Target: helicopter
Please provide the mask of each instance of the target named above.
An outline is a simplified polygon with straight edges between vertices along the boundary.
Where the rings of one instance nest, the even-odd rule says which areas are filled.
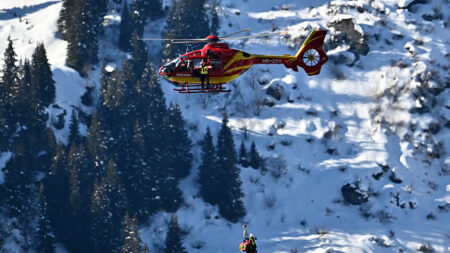
[[[171,43],[206,43],[202,49],[188,52],[162,65],[159,70],[159,73],[162,78],[166,79],[176,86],[175,91],[186,94],[195,93],[219,93],[232,91],[222,86],[232,81],[244,73],[256,64],[282,64],[296,72],[298,71],[298,66],[304,69],[308,76],[319,75],[322,65],[328,61],[328,57],[322,47],[327,31],[318,29],[311,32],[299,50],[296,55],[267,55],[251,54],[241,50],[231,48],[223,40],[236,40],[285,34],[286,32],[269,33],[254,35],[235,37],[229,37],[238,33],[249,29],[248,28],[224,37],[219,37],[215,35],[210,35],[203,39],[141,39],[144,40],[161,40]],[[200,65],[203,60],[209,68],[209,84],[205,89],[201,86],[200,69]]]

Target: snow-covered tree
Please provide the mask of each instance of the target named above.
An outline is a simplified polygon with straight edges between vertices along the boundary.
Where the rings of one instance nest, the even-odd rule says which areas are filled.
[[[141,240],[139,236],[138,224],[138,220],[136,216],[136,214],[131,220],[127,211],[122,222],[122,246],[120,252],[123,253],[138,253],[142,252]],[[146,247],[147,251],[148,253],[148,247],[147,249]]]

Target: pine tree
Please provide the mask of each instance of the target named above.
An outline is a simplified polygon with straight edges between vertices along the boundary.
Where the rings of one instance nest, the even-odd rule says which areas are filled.
[[[62,34],[63,38],[63,39],[68,40],[73,37],[73,30],[71,30],[73,27],[74,22],[75,22],[73,13],[76,13],[76,8],[78,7],[77,0],[63,0],[62,8],[61,8],[58,19],[57,23],[58,27],[58,31]]]
[[[133,72],[136,77],[137,78],[133,80],[136,82],[139,76],[140,77],[141,76],[148,60],[148,52],[146,46],[146,45],[143,41],[138,38],[142,37],[136,32],[135,31],[133,38]]]
[[[123,253],[139,253],[142,251],[141,240],[139,236],[138,223],[138,221],[136,215],[131,219],[130,218],[128,214],[128,212],[126,212],[124,218],[122,222],[122,240],[123,242],[122,247],[120,252]],[[147,247],[147,251],[148,253],[148,249]]]
[[[200,186],[199,192],[204,201],[213,205],[218,204],[218,194],[219,186],[217,183],[219,180],[219,175],[217,165],[215,148],[213,143],[213,139],[211,135],[209,127],[208,127],[205,135],[201,144],[202,149],[201,154],[201,164],[199,168],[199,176],[197,181]]]
[[[19,89],[18,67],[16,64],[17,60],[16,59],[17,56],[14,50],[13,43],[9,36],[8,39],[8,45],[5,51],[4,56],[3,74],[2,79],[2,84],[4,88],[5,92],[5,101],[2,101],[12,106],[15,104],[16,99],[19,99],[18,96]]]
[[[48,206],[46,196],[44,193],[44,184],[41,182],[39,190],[39,225],[37,231],[37,245],[36,247],[38,252],[50,253],[55,251],[55,240],[48,215]]]
[[[25,59],[23,63],[19,67],[19,74],[20,82],[19,89],[17,98],[15,99],[16,103],[14,107],[15,112],[15,116],[20,125],[30,125],[30,121],[33,117],[32,115],[37,112],[31,109],[34,103],[35,105],[36,97],[36,92],[32,86],[32,81],[31,64],[29,60]]]
[[[247,152],[244,141],[242,141],[239,153],[239,161],[240,165],[244,167],[248,167],[249,165],[248,159],[247,156]]]
[[[72,110],[71,119],[69,127],[70,131],[69,132],[69,142],[68,140],[69,145],[75,144],[76,146],[81,140],[81,138],[79,132],[79,125],[77,116],[75,110]]]
[[[82,252],[88,251],[89,247],[89,193],[90,193],[92,177],[89,168],[89,163],[84,145],[82,143],[79,145],[72,144],[71,148],[68,155],[66,166],[70,173],[70,193],[69,200],[71,212],[67,218],[68,220],[68,227],[70,227],[70,232],[68,237],[72,236],[79,239],[75,241],[69,239],[66,243],[67,248],[71,251]]]
[[[173,214],[172,214],[170,223],[169,223],[165,246],[164,251],[166,253],[187,253],[186,249],[183,247],[182,242],[182,232],[180,228],[178,223],[177,216]]]
[[[146,6],[146,10],[148,13],[149,17],[153,20],[155,20],[164,17],[164,12],[162,8],[161,0],[150,0]],[[148,2],[143,2],[146,3]]]
[[[206,9],[205,6],[206,0],[173,0],[167,18],[168,28],[165,37],[166,39],[183,38],[189,39],[196,38],[204,38],[210,34],[210,27],[206,13]],[[180,44],[166,44],[163,49],[163,59],[166,60],[177,56],[183,53],[186,45]]]
[[[235,147],[231,130],[227,125],[228,121],[227,115],[225,113],[224,116],[221,129],[218,136],[217,153],[217,162],[218,170],[221,175],[216,182],[217,185],[221,185],[218,195],[216,196],[219,200],[219,213],[225,218],[232,222],[236,222],[245,215],[245,208],[241,199],[243,195],[241,188],[241,182],[239,178],[240,169],[235,166],[237,161]]]
[[[52,76],[52,72],[49,64],[44,44],[40,43],[37,46],[33,54],[31,67],[32,85],[36,91],[36,96],[38,97],[40,106],[46,107],[53,103],[55,98],[55,83]]]
[[[88,13],[89,12],[88,7],[87,0],[81,0],[74,6],[78,6],[76,8],[66,9],[72,16],[71,24],[67,23],[66,26],[66,34],[70,34],[62,37],[67,38],[68,42],[66,61],[66,65],[78,71],[82,76],[86,76],[88,69],[91,57],[89,47],[92,39],[92,31],[90,28]],[[91,42],[96,44],[96,40]]]
[[[174,104],[176,105],[171,105],[168,111],[168,115],[166,127],[166,143],[168,146],[168,158],[170,162],[169,167],[171,171],[170,174],[179,179],[186,177],[190,171],[193,158],[191,151],[192,143],[185,128],[185,122],[182,116],[180,108],[178,104]]]
[[[16,54],[13,45],[12,40],[8,36],[8,45],[6,49],[4,54],[3,75],[2,79],[0,83],[0,123],[2,127],[0,129],[0,150],[6,150],[7,148],[8,139],[16,129],[17,116],[14,110],[19,108],[17,102],[19,89],[18,84],[18,68],[16,65]]]
[[[250,154],[249,152],[249,157],[250,159],[249,164],[252,168],[256,169],[260,168],[262,164],[261,163],[261,158],[256,148],[256,146],[254,142],[252,142],[251,147]]]
[[[133,29],[132,34],[137,34],[138,37],[142,37],[142,36],[146,22],[147,17],[146,14],[149,2],[148,0],[147,1],[143,0],[133,0],[132,4],[132,8],[131,15]]]
[[[60,18],[58,22],[60,30],[63,34],[63,38],[68,40],[68,45],[66,62],[68,66],[73,68],[79,72],[83,76],[87,75],[89,65],[94,64],[98,62],[98,39],[99,35],[103,34],[103,27],[102,22],[107,10],[107,0],[76,0],[68,5],[68,1],[63,4],[63,8],[60,14]]]
[[[120,234],[121,228],[120,223],[125,212],[126,205],[124,191],[118,179],[115,161],[111,160],[108,163],[108,168],[106,176],[102,179],[100,183],[96,182],[94,184],[94,191],[91,198],[91,217],[92,215],[91,233],[94,252],[118,252],[121,246],[121,241]]]
[[[3,190],[5,194],[3,200],[2,205],[8,216],[13,219],[11,227],[17,231],[20,231],[20,236],[24,239],[21,243],[25,249],[31,247],[31,242],[28,240],[34,232],[32,229],[32,220],[36,211],[34,208],[35,204],[34,201],[37,197],[36,190],[33,186],[33,177],[35,172],[33,164],[33,154],[27,146],[27,138],[23,136],[18,136],[12,151],[15,155],[9,160],[4,169],[5,173],[4,178]]]
[[[127,1],[124,1],[123,6],[121,17],[121,21],[119,27],[119,39],[118,43],[119,49],[125,52],[131,52],[132,50],[132,45],[133,29],[129,11]]]
[[[49,175],[44,180],[44,192],[48,205],[48,215],[52,228],[54,229],[57,241],[61,241],[65,243],[71,240],[69,233],[68,217],[70,217],[71,213],[69,200],[70,194],[69,173],[66,169],[67,159],[67,153],[63,145],[57,145],[55,153],[53,157]]]

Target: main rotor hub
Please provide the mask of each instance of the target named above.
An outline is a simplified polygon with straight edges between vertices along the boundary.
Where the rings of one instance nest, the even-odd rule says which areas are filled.
[[[215,43],[219,41],[219,37],[218,37],[215,35],[210,35],[206,37],[206,40],[208,44]]]

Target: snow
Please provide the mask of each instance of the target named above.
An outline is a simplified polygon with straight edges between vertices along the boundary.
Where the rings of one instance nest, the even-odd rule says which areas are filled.
[[[0,184],[3,184],[4,182],[4,170],[3,170],[8,162],[12,155],[12,153],[8,151],[9,152],[4,152],[0,153]]]
[[[233,47],[257,54],[295,54],[312,28],[325,27],[330,20],[353,19],[357,30],[368,37],[370,52],[364,56],[351,53],[347,44],[328,51],[328,56],[338,56],[336,64],[331,60],[323,66],[320,76],[307,77],[301,69],[298,73],[280,66],[256,66],[230,84],[232,92],[228,94],[181,95],[172,91],[172,85],[161,79],[168,103],[178,101],[188,125],[189,133],[195,144],[202,138],[207,126],[215,136],[220,128],[223,112],[227,111],[237,147],[243,139],[248,149],[253,141],[262,156],[280,166],[279,171],[272,167],[264,174],[251,168],[242,168],[241,177],[247,216],[239,223],[233,224],[219,217],[217,208],[206,204],[199,198],[196,183],[200,151],[198,145],[193,148],[196,163],[190,176],[179,183],[185,198],[184,206],[176,212],[181,228],[189,233],[183,242],[188,252],[237,252],[243,223],[248,224],[249,232],[255,233],[260,251],[283,253],[296,249],[301,252],[389,252],[402,250],[412,253],[425,244],[430,244],[436,252],[450,252],[449,226],[450,220],[448,213],[437,211],[437,205],[450,202],[449,175],[439,175],[442,168],[449,165],[449,130],[444,126],[434,138],[443,142],[446,157],[427,163],[423,162],[425,154],[415,148],[416,143],[427,139],[423,130],[440,116],[450,119],[450,104],[447,90],[438,102],[444,105],[438,113],[411,114],[410,110],[415,104],[408,93],[420,84],[414,77],[431,70],[445,72],[438,67],[449,63],[444,55],[449,52],[450,35],[441,20],[422,22],[421,14],[429,12],[438,1],[434,0],[425,5],[417,5],[416,14],[396,8],[408,6],[412,1],[379,0],[375,1],[298,1],[290,0],[268,1],[248,0],[237,3],[232,0],[221,0],[222,35],[248,27],[254,32],[289,31],[290,38],[253,39],[229,44]],[[93,110],[83,105],[80,98],[89,86],[97,88],[101,70],[98,65],[86,79],[64,65],[67,43],[56,36],[56,21],[62,2],[47,0],[1,0],[0,5],[0,38],[12,37],[19,58],[31,57],[37,42],[44,42],[56,83],[56,107],[49,106],[49,124],[65,111],[65,127],[55,131],[57,139],[65,143],[68,136],[68,124],[73,108],[89,113]],[[166,236],[170,213],[157,213],[140,231],[143,242],[149,245],[151,252],[158,252]],[[367,206],[354,206],[344,203],[340,189],[345,183],[360,183],[361,189],[374,191],[378,196],[370,196]],[[118,52],[108,36],[100,45],[99,58],[108,59],[105,71],[113,71],[127,55]],[[265,93],[268,85],[279,83],[284,89],[281,100],[275,100]],[[149,26],[145,30],[145,37],[159,37],[164,26],[164,20]],[[104,24],[108,27],[117,26],[121,16],[111,10]],[[153,63],[159,62],[159,44],[148,42]],[[392,196],[399,193],[401,203],[416,203],[415,209],[397,207]],[[4,167],[12,153],[0,153],[0,168]],[[390,169],[377,180],[371,176],[382,171],[379,165],[388,165]],[[266,98],[273,99],[274,107],[261,106],[256,103]],[[403,180],[400,184],[391,182],[389,175],[394,173]],[[336,132],[328,140],[323,136],[338,125]],[[392,40],[393,33],[403,34],[404,39]],[[353,64],[341,63],[339,55],[351,60]],[[404,141],[405,132],[415,138],[412,142]],[[327,149],[335,149],[338,155],[327,154]],[[425,218],[431,213],[436,216],[436,221]],[[373,214],[370,218],[364,218],[364,210]],[[0,43],[0,52],[4,51],[7,43]],[[450,14],[448,9],[442,8],[445,18]],[[336,79],[338,71],[344,75],[343,79]],[[397,67],[400,62],[405,62],[406,68]],[[398,97],[398,103],[392,103],[392,96]],[[58,252],[65,252],[62,245],[58,245]],[[413,43],[418,39],[423,40],[423,45]],[[431,182],[439,186],[435,189],[430,189]],[[0,170],[0,184],[5,179]],[[357,12],[356,7],[365,9],[363,13]],[[411,131],[411,125],[416,125],[417,131]],[[276,127],[280,122],[284,122],[285,127]],[[249,139],[243,138],[245,128]],[[325,41],[330,41],[332,30]]]

